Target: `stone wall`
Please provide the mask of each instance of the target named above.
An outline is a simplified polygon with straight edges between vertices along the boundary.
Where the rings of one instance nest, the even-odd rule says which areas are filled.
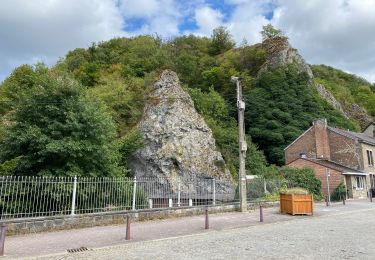
[[[125,224],[127,216],[130,214],[132,218],[132,221],[141,221],[190,216],[204,214],[204,207],[178,207],[180,208],[160,209],[152,209],[133,212],[100,213],[87,214],[83,215],[67,216],[44,217],[10,220],[1,221],[8,225],[7,236],[12,235],[46,232],[62,230],[84,228],[96,226],[112,225],[121,224]],[[213,213],[230,212],[239,210],[239,203],[216,206],[209,206],[209,212]],[[254,209],[258,207],[258,204],[249,204],[249,210]],[[266,206],[270,206],[279,205],[276,201],[275,203],[266,203]]]
[[[356,141],[352,139],[336,133],[332,131],[328,131],[331,155],[330,159],[335,162],[342,165],[355,169],[361,169],[361,161],[360,152],[358,149],[359,145]]]

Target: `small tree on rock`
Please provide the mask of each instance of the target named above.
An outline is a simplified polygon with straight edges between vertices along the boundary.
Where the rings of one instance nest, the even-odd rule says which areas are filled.
[[[211,46],[210,47],[210,52],[213,56],[214,55],[220,54],[228,50],[229,50],[235,46],[235,43],[231,35],[227,29],[226,27],[221,26],[213,30]]]
[[[268,24],[264,26],[261,32],[263,42],[264,41],[272,38],[284,36],[281,30],[274,28],[272,24]]]

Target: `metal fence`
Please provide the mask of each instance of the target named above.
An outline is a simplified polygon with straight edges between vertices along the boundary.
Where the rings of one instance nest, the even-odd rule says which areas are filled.
[[[211,178],[192,178],[188,179],[178,178],[127,178],[75,177],[40,177],[18,176],[2,176],[0,180],[0,211],[1,219],[27,218],[45,216],[68,215],[91,213],[127,211],[155,208],[186,207],[212,205],[232,203],[238,201],[238,184]],[[256,178],[247,182],[247,201],[275,200],[281,187],[286,186],[285,182],[277,180],[267,180]]]

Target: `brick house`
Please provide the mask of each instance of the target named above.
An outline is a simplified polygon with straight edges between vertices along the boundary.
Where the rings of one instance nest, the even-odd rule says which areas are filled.
[[[358,133],[344,130],[328,126],[327,121],[324,119],[314,121],[312,126],[284,149],[285,158],[285,162],[287,166],[300,168],[307,167],[313,168],[317,177],[322,181],[323,194],[327,194],[327,175],[329,172],[330,192],[333,192],[339,183],[343,182],[347,188],[347,198],[357,198],[366,197],[370,187],[375,187],[375,172],[373,158],[373,153],[375,153],[375,138],[364,133]]]

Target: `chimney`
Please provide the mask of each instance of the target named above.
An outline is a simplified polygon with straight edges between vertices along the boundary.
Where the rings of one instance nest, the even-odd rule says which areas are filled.
[[[325,119],[320,119],[313,122],[315,136],[316,152],[316,157],[320,159],[330,159],[330,149],[328,135],[328,129],[327,120]]]

